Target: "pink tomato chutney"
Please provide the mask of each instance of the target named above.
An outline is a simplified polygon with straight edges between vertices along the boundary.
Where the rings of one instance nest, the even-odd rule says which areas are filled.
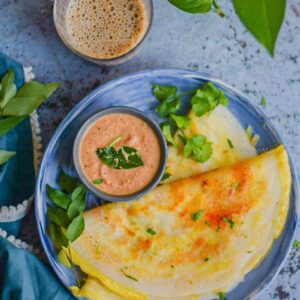
[[[79,153],[81,168],[85,177],[101,191],[113,195],[119,196],[132,194],[141,190],[149,184],[153,180],[157,173],[160,166],[160,161],[161,149],[157,135],[151,127],[143,120],[130,114],[124,113],[111,113],[96,120],[87,130],[83,136],[80,145]],[[116,169],[106,164],[100,159],[96,153],[96,149],[108,147],[117,138],[117,142],[112,146],[117,150],[124,146],[132,147],[139,151],[143,165],[130,169]]]

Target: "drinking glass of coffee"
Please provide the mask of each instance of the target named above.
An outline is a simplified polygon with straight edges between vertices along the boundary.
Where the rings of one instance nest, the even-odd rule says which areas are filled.
[[[153,14],[153,0],[56,0],[54,4],[54,21],[59,35],[64,42],[72,51],[88,60],[101,65],[116,65],[124,62],[132,58],[141,45],[148,33],[151,25]]]

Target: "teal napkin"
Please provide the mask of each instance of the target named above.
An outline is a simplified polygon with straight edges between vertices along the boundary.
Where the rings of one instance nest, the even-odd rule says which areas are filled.
[[[6,135],[0,138],[0,149],[3,149],[13,151],[17,151],[17,155],[0,168],[0,228],[4,229],[10,234],[16,236],[19,232],[21,224],[21,219],[16,219],[16,213],[21,211],[26,208],[19,205],[32,196],[34,189],[34,185],[35,179],[34,174],[33,157],[32,136],[30,122],[28,118],[20,124]],[[0,80],[6,74],[9,69],[13,68],[15,72],[15,83],[18,89],[25,83],[23,67],[24,66],[0,53]]]
[[[64,288],[62,286],[57,277],[49,271],[47,267],[33,255],[28,251],[16,248],[10,242],[5,239],[0,237],[0,300],[70,300],[75,298]]]
[[[16,218],[18,210],[22,210],[22,203],[32,195],[34,190],[34,168],[33,155],[32,136],[30,120],[26,119],[13,130],[6,135],[0,138],[0,148],[12,151],[17,151],[17,155],[3,166],[0,166],[0,255],[0,300],[61,300],[75,299],[64,287],[53,273],[36,257],[28,251],[16,247],[8,240],[1,236],[1,230],[7,231],[9,235],[17,236],[21,227],[22,222],[22,218]],[[25,83],[23,67],[22,65],[0,53],[0,80],[9,69],[14,68],[16,77],[15,82],[18,89]]]

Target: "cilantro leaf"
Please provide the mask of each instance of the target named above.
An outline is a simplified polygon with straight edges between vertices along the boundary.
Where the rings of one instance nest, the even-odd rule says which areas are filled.
[[[229,147],[232,149],[234,148],[234,146],[232,142],[229,138],[227,138],[227,142]]]
[[[148,228],[147,231],[148,234],[152,235],[156,235],[157,234],[155,230],[151,228]]]
[[[234,225],[235,227],[235,222],[231,221],[233,220],[229,218],[224,218],[223,221],[229,224],[231,229],[233,229]]]
[[[69,241],[74,242],[81,234],[84,231],[85,225],[84,219],[82,213],[72,220],[72,221],[68,226],[66,235]]]
[[[300,248],[300,241],[296,240],[295,239],[293,246],[297,248]]]
[[[170,114],[170,117],[176,124],[178,128],[183,129],[190,127],[191,122],[191,118],[190,120],[189,116],[180,115],[176,115],[172,114],[171,116]]]
[[[201,116],[208,112],[212,111],[216,107],[221,104],[225,106],[229,105],[229,100],[224,94],[224,92],[216,88],[213,83],[209,82],[205,84],[201,87],[201,88],[197,90],[195,95],[191,98],[192,109],[195,113],[197,116]]]
[[[202,163],[208,160],[212,154],[213,150],[211,144],[204,135],[197,135],[187,140],[186,144],[184,148],[184,155],[185,157],[189,157],[197,161]]]
[[[110,147],[103,148],[99,148],[95,151],[100,160],[105,164],[115,169],[130,169],[138,167],[144,165],[141,156],[140,152],[136,149],[132,147],[124,146],[117,150],[115,148],[108,146]]]
[[[68,205],[69,207],[70,202],[69,198],[62,192],[58,190],[53,188],[49,185],[47,185],[46,188],[47,194],[48,196],[53,202],[55,204],[59,207],[64,208],[62,209],[67,209]]]
[[[173,145],[175,144],[172,133],[172,128],[170,123],[169,122],[165,122],[161,124],[162,130],[163,133],[167,142]]]
[[[13,69],[10,69],[3,78],[1,82],[0,99],[0,108],[3,109],[16,94],[17,90],[15,83],[14,85],[15,74]]]
[[[98,185],[102,183],[103,183],[103,179],[101,178],[99,178],[92,181],[92,183],[96,185]]]
[[[163,174],[161,181],[162,181],[162,182],[166,180],[172,176],[170,173],[166,172]]]
[[[266,106],[266,102],[267,102],[265,97],[262,97],[260,103],[261,106],[265,107]]]
[[[204,210],[199,210],[199,211],[192,214],[192,219],[195,221],[199,221],[202,217],[204,214]]]
[[[227,300],[227,296],[225,292],[218,292],[217,295],[219,298],[219,300]]]
[[[153,86],[153,93],[154,95],[160,103],[156,110],[162,117],[167,117],[171,114],[175,113],[179,110],[181,103],[179,96],[177,93],[177,87],[175,86],[167,86],[155,84]]]

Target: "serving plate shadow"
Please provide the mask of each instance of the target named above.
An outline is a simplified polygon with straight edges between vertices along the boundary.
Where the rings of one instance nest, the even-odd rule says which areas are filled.
[[[278,132],[261,109],[252,105],[242,93],[221,81],[205,74],[186,70],[174,69],[151,69],[120,77],[105,84],[96,89],[88,95],[67,115],[54,134],[45,152],[38,175],[35,194],[35,212],[38,229],[43,248],[52,267],[64,285],[68,288],[76,283],[73,273],[59,262],[53,243],[47,233],[46,205],[49,200],[46,194],[46,183],[58,188],[57,179],[61,168],[71,174],[75,174],[72,158],[72,146],[77,132],[84,122],[96,112],[107,107],[118,106],[127,106],[136,108],[143,111],[158,122],[162,121],[155,111],[157,101],[152,94],[152,83],[171,84],[178,86],[180,93],[193,90],[208,81],[213,82],[218,88],[222,89],[230,101],[229,109],[246,129],[249,124],[260,138],[257,148],[259,152],[264,152],[284,143]],[[280,270],[292,246],[295,234],[299,212],[298,191],[296,172],[289,154],[292,177],[292,184],[288,217],[282,234],[274,243],[270,251],[258,267],[249,272],[244,280],[228,294],[228,300],[247,299],[252,298],[268,286]],[[87,207],[91,208],[104,202],[89,193]],[[184,100],[183,111],[187,111],[189,106],[189,100],[187,96]]]

